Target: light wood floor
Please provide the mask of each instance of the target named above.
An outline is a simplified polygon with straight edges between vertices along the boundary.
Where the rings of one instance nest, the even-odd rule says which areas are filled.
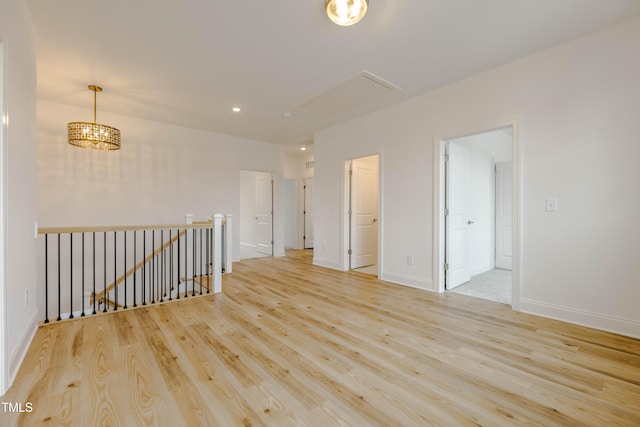
[[[355,272],[345,273],[310,266],[309,252],[295,251],[287,257],[249,260],[234,264],[234,272],[224,277],[224,294],[40,327],[13,388],[0,400],[7,402],[32,402],[34,412],[19,414],[0,413],[0,425],[153,426],[304,426],[519,425],[640,425],[640,341],[512,311],[508,306],[450,293],[441,295],[380,282],[372,276]]]

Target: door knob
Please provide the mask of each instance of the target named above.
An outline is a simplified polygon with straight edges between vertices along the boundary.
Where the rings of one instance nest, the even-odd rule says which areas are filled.
[[[375,224],[377,222],[377,218],[374,218],[373,221]]]
[[[470,220],[468,220],[468,223],[469,225],[474,223],[474,221]]]

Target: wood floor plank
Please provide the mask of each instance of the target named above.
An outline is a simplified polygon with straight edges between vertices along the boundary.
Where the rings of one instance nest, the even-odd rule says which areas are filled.
[[[68,425],[73,426],[312,426],[537,425],[640,426],[640,340],[512,311],[508,306],[454,294],[436,294],[386,283],[364,273],[329,270],[311,265],[311,251],[289,251],[287,257],[246,260],[234,265],[234,272],[223,277],[223,293],[145,307],[42,326],[37,332],[13,387],[1,399],[6,402],[32,403],[32,413],[0,413],[0,426]]]

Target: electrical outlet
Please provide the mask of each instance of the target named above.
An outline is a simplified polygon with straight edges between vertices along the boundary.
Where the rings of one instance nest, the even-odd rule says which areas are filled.
[[[407,257],[407,264],[409,265],[413,265],[413,256],[409,255]]]

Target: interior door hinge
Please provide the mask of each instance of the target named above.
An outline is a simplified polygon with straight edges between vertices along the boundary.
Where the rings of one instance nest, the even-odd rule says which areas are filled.
[[[448,270],[449,269],[449,265],[448,263],[444,263],[444,270]]]
[[[444,210],[444,215],[447,216],[449,215],[449,210],[450,209],[446,208]]]
[[[448,161],[449,161],[449,154],[445,154],[444,157],[445,162]]]
[[[352,255],[352,251],[350,248],[348,251],[348,255]]]

